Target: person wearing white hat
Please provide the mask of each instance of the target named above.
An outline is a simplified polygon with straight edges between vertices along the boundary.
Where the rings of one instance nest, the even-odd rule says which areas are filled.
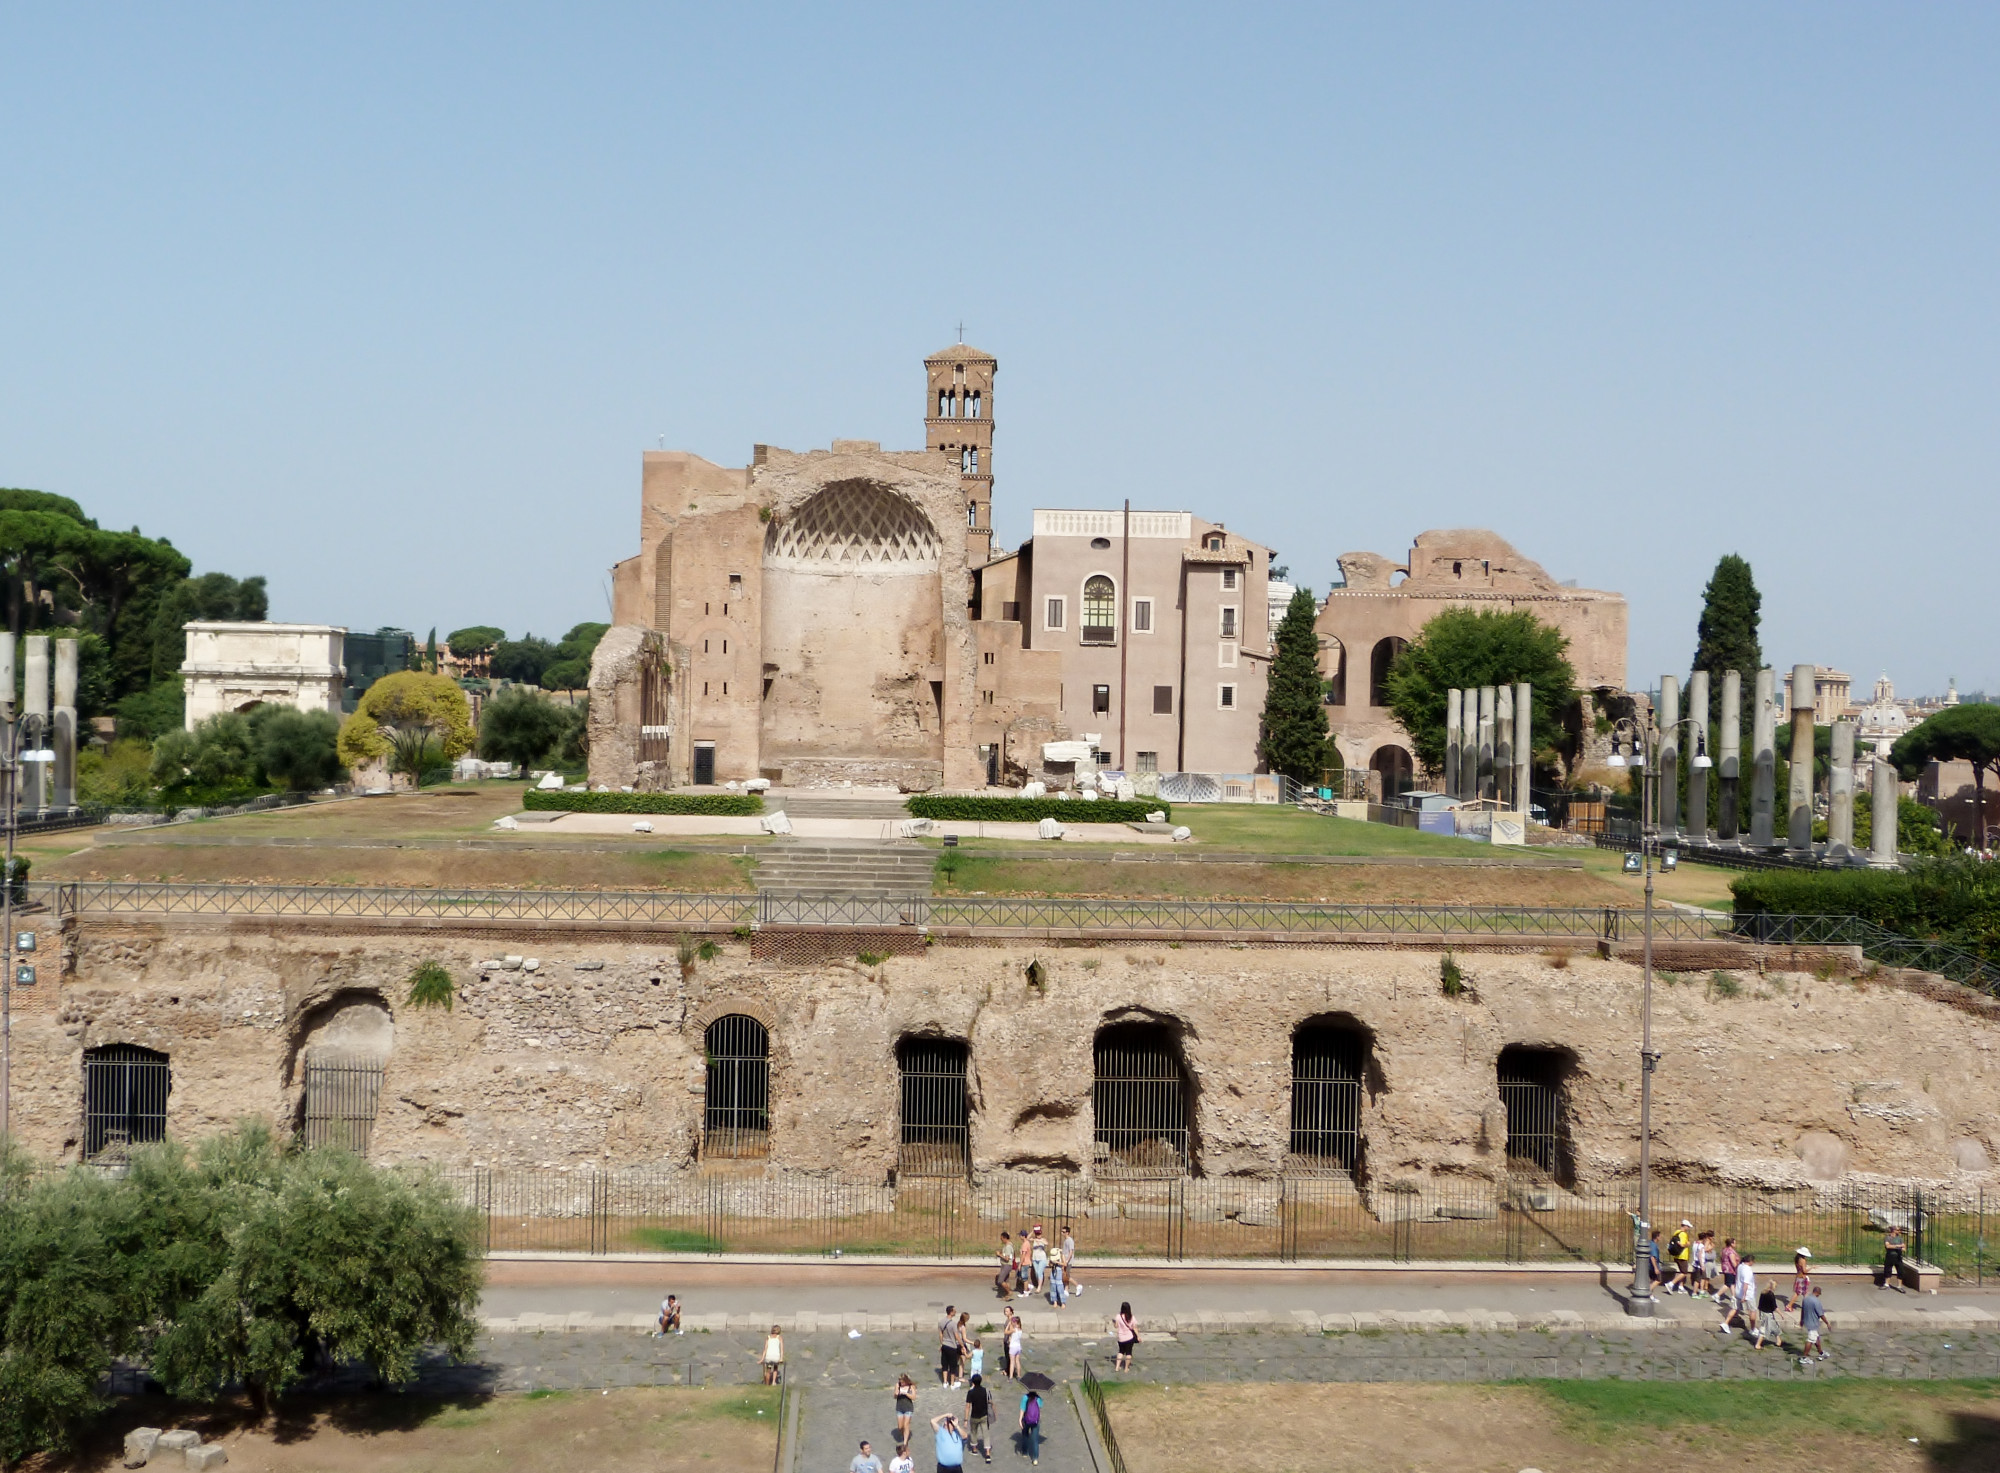
[[[1809,1247],[1801,1246],[1795,1250],[1795,1271],[1791,1294],[1785,1307],[1788,1312],[1796,1312],[1814,1288],[1808,1271],[1812,1255]]]

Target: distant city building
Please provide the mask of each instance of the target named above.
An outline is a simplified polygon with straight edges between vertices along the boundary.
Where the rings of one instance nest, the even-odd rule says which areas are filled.
[[[412,669],[417,661],[417,640],[411,631],[390,627],[382,627],[371,633],[349,632],[345,640],[345,659],[346,673],[340,709],[350,712],[354,710],[361,696],[374,681],[385,675]]]
[[[1858,710],[1859,738],[1862,746],[1886,758],[1895,742],[1923,720],[1923,716],[1909,705],[1896,699],[1893,684],[1886,672],[1875,683],[1872,700]]]
[[[308,710],[342,711],[345,629],[338,626],[253,622],[192,622],[183,626],[186,642],[182,671],[185,693],[185,725],[189,730],[201,721],[226,711],[244,712],[270,703]]]

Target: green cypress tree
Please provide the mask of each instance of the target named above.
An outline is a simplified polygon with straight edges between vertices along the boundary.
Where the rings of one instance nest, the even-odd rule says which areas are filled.
[[[1297,589],[1274,635],[1274,652],[1262,721],[1259,753],[1272,772],[1284,774],[1303,784],[1317,785],[1323,768],[1330,765],[1328,725],[1318,660],[1317,607],[1310,589]]]
[[[1763,664],[1759,635],[1761,597],[1755,585],[1750,564],[1734,553],[1721,556],[1706,588],[1698,628],[1697,648],[1690,669],[1710,671],[1714,689],[1719,692],[1721,671],[1733,669],[1740,673],[1746,701],[1754,687],[1756,674]]]

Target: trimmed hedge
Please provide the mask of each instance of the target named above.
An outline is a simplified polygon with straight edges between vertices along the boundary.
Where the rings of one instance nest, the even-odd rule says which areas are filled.
[[[1907,869],[1834,871],[1772,870],[1744,874],[1731,881],[1735,914],[1855,915],[1903,935],[1946,942],[1992,961],[2000,961],[2000,866],[1956,857],[1914,862]]]
[[[547,790],[529,789],[524,796],[524,807],[529,810],[652,815],[755,816],[764,812],[762,797],[756,794],[710,794],[598,792],[579,789]]]
[[[906,803],[912,815],[935,820],[1001,822],[1037,822],[1045,816],[1073,823],[1124,823],[1145,822],[1149,813],[1163,811],[1172,816],[1171,806],[1164,801],[1143,799],[1134,801],[1037,798],[1032,799],[980,796],[915,795]]]

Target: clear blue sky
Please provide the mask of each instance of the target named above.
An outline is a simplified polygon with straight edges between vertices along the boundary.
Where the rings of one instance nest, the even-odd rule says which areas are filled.
[[[1891,671],[1904,691],[2000,685],[1991,614],[2000,418],[2000,8],[1795,6],[597,6],[13,6],[0,13],[0,482],[71,494],[104,522],[171,536],[204,569],[270,576],[275,618],[554,632],[606,613],[605,568],[635,550],[639,452],[658,441],[740,465],[756,440],[805,449],[844,435],[920,444],[921,356],[965,334],[999,357],[996,520],[1011,546],[1034,505],[1187,507],[1277,546],[1300,578],[1323,589],[1342,550],[1401,551],[1426,526],[1492,525],[1559,576],[1628,593],[1633,684],[1687,668],[1701,586],[1720,553],[1749,556],[1764,592],[1766,657]]]

